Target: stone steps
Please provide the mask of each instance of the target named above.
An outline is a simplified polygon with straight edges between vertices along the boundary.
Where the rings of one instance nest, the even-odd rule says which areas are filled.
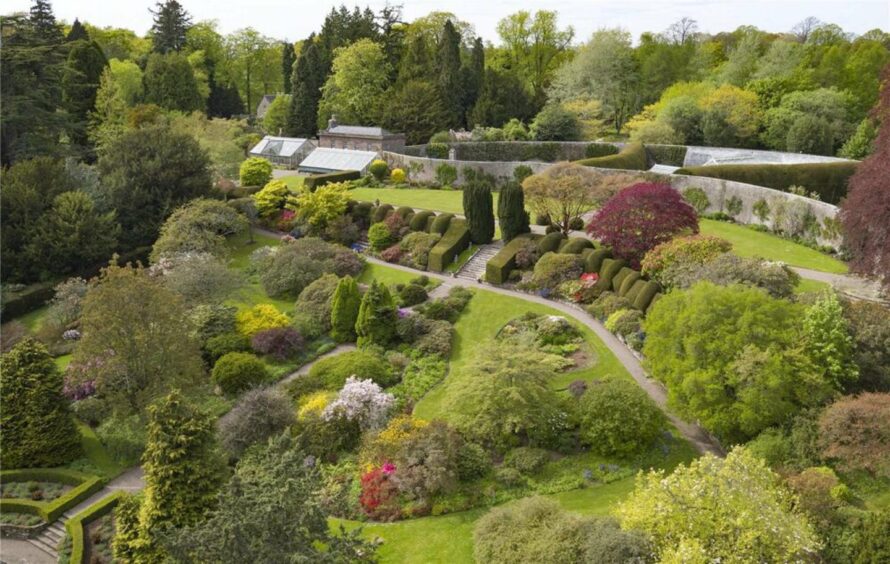
[[[498,253],[503,246],[503,242],[499,241],[494,243],[482,246],[461,268],[455,275],[458,278],[475,281],[478,281],[484,277],[487,262],[496,254]]]
[[[51,556],[55,559],[58,559],[58,553],[57,548],[67,533],[64,524],[68,517],[63,516],[57,521],[51,524],[35,537],[27,540],[30,544]]]

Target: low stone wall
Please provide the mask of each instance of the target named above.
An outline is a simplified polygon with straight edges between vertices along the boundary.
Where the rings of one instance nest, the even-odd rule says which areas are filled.
[[[391,168],[401,168],[407,172],[412,180],[422,182],[436,182],[436,169],[444,163],[457,169],[458,178],[454,186],[460,186],[465,182],[463,170],[471,170],[480,171],[496,178],[499,184],[513,178],[513,171],[519,166],[527,166],[532,169],[533,173],[538,173],[549,167],[551,163],[529,161],[525,162],[479,161],[468,161],[440,159],[413,156],[385,151],[382,155]]]

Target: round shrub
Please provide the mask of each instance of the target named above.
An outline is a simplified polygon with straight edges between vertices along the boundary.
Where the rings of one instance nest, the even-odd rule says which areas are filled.
[[[604,324],[607,330],[618,335],[625,336],[630,334],[639,332],[643,315],[640,311],[633,309],[622,309],[612,313],[608,318]]]
[[[394,210],[393,206],[386,204],[382,204],[374,209],[371,218],[371,223],[378,223],[384,221]]]
[[[323,334],[331,330],[332,300],[340,281],[339,277],[333,274],[326,274],[304,288],[297,300],[295,306],[295,316],[305,316],[312,320],[320,329]]]
[[[501,467],[496,469],[494,478],[497,482],[507,487],[516,487],[525,485],[526,480],[518,470],[508,467]]]
[[[272,176],[272,164],[267,159],[259,157],[251,157],[242,162],[239,170],[240,182],[242,186],[263,186],[271,180]]]
[[[570,220],[569,224],[569,228],[573,230],[583,230],[585,225],[584,220],[580,217],[575,217]]]
[[[458,478],[462,481],[470,481],[481,477],[487,474],[491,468],[491,458],[486,450],[479,444],[472,442],[465,442],[458,453],[457,460],[457,466]]]
[[[399,290],[398,295],[400,303],[404,307],[410,307],[421,303],[427,300],[428,296],[427,292],[424,287],[413,283],[409,283]]]
[[[211,376],[213,381],[228,395],[235,395],[242,391],[256,386],[264,382],[268,376],[265,366],[259,358],[252,354],[240,352],[232,352],[224,355],[215,363]]]
[[[579,402],[578,409],[581,439],[590,446],[592,451],[607,456],[629,456],[644,451],[658,438],[665,428],[665,416],[645,392],[634,383],[621,380],[610,380],[595,383],[584,393]]]
[[[340,390],[350,376],[355,376],[361,379],[370,379],[383,388],[397,383],[399,377],[394,375],[389,364],[381,357],[368,351],[356,350],[319,360],[312,367],[309,372],[310,379],[316,379],[323,382],[326,389],[333,390]]]
[[[304,344],[304,340],[301,334],[293,327],[280,327],[268,329],[255,333],[251,340],[251,347],[256,353],[267,355],[280,362],[296,356],[303,351]]]
[[[442,236],[447,231],[454,214],[448,213],[443,213],[435,218],[430,229],[430,233],[436,233]]]
[[[262,217],[268,217],[282,209],[286,201],[289,191],[286,183],[282,180],[271,180],[260,191],[253,195],[254,202],[257,213]]]
[[[259,304],[248,310],[239,312],[236,316],[236,320],[237,328],[240,333],[249,337],[258,332],[268,329],[279,327],[283,327],[289,325],[289,320],[286,315],[280,312],[272,304]]]
[[[406,180],[406,174],[404,170],[400,168],[394,168],[390,173],[390,179],[395,183],[404,183]]]
[[[508,452],[504,460],[505,467],[513,468],[523,474],[528,475],[535,474],[545,466],[549,460],[549,455],[547,451],[543,449],[528,447],[519,447]]]
[[[641,263],[642,273],[664,283],[662,276],[665,270],[676,264],[689,265],[701,265],[707,263],[732,249],[732,244],[722,238],[701,234],[683,237],[679,237],[661,244],[648,251]]]
[[[250,350],[250,341],[247,336],[237,333],[226,333],[209,338],[204,345],[203,349],[208,359],[211,363],[215,363],[219,358],[230,352],[244,352]]]
[[[270,389],[254,389],[244,394],[230,411],[218,421],[218,433],[221,447],[232,458],[238,458],[252,445],[266,440],[281,433],[295,422],[295,415],[290,401],[283,393]]]
[[[534,266],[534,271],[531,282],[534,287],[542,289],[553,289],[563,282],[570,280],[577,280],[583,272],[582,259],[578,255],[549,252],[543,255]]]
[[[376,251],[380,251],[387,248],[393,244],[393,238],[388,227],[383,222],[372,224],[368,232],[368,238],[371,248]]]
[[[382,181],[386,176],[389,171],[386,161],[380,159],[376,159],[370,164],[369,168],[369,172],[378,180]]]
[[[534,219],[535,225],[542,226],[548,226],[552,224],[552,221],[549,215],[543,214],[535,214]]]

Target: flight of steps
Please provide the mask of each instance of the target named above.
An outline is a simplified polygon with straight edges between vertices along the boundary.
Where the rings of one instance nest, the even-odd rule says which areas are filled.
[[[363,237],[354,243],[351,247],[353,250],[361,254],[366,253],[370,245],[367,237],[363,236]]]
[[[46,528],[37,536],[28,540],[28,542],[37,548],[51,556],[54,560],[58,560],[58,554],[57,547],[66,534],[64,522],[69,518],[63,515],[59,520],[55,521]]]
[[[478,281],[484,277],[487,263],[503,246],[502,240],[497,242],[485,245],[480,248],[467,263],[465,263],[455,275],[458,278],[474,281]]]

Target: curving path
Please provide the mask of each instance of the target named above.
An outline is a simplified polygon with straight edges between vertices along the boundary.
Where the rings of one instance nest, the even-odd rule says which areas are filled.
[[[433,272],[424,272],[428,276],[436,278],[444,282],[437,289],[443,296],[452,286],[463,286],[497,293],[548,306],[561,312],[590,328],[611,351],[628,371],[640,387],[650,396],[687,440],[691,442],[700,453],[710,453],[721,457],[724,453],[718,443],[705,432],[700,426],[686,422],[675,415],[667,408],[667,395],[664,387],[647,376],[636,356],[614,335],[610,332],[597,320],[591,317],[579,307],[543,298],[539,296],[498,287],[462,278],[453,277]],[[392,264],[366,255],[365,260],[371,263],[408,272],[419,272],[413,268]]]

